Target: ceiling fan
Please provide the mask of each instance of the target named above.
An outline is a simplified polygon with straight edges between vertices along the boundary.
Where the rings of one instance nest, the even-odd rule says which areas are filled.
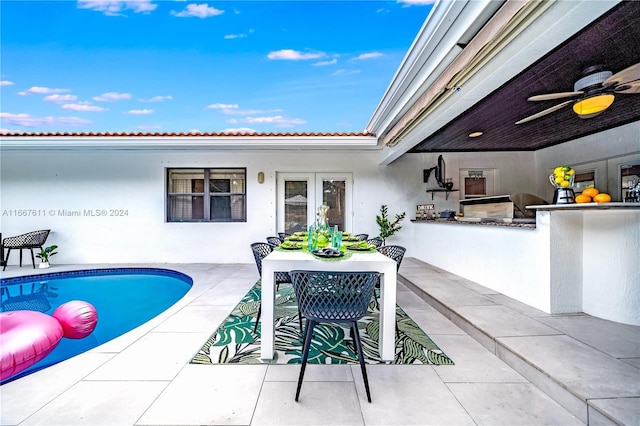
[[[534,120],[572,104],[574,112],[581,118],[592,118],[607,109],[614,101],[616,93],[629,94],[640,94],[640,62],[614,74],[602,65],[595,65],[584,69],[579,80],[574,83],[574,91],[536,95],[528,98],[528,101],[542,101],[567,98],[571,99],[517,121],[515,124],[522,124]]]

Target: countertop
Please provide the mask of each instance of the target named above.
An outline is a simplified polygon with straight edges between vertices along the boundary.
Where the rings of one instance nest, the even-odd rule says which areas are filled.
[[[454,219],[412,219],[411,222],[416,223],[429,223],[459,225],[485,226],[517,228],[535,229],[536,225],[535,223],[525,223],[517,222],[513,223],[497,222],[485,221],[487,222],[473,221],[458,221]]]
[[[618,209],[640,209],[640,202],[610,202],[606,203],[583,203],[561,204],[537,205],[532,205],[526,206],[527,209],[544,210],[595,210]]]

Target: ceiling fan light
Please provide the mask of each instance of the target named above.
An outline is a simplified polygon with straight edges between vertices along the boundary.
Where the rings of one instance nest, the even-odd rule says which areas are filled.
[[[601,94],[583,99],[575,103],[573,107],[574,112],[580,116],[590,116],[601,112],[607,109],[613,102],[615,98],[614,94],[607,93],[605,94]]]

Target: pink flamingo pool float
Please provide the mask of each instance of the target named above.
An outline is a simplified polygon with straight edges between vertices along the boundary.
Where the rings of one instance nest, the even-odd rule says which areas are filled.
[[[1,367],[0,381],[8,378],[24,370],[44,358],[56,347],[63,336],[72,339],[81,339],[91,334],[97,325],[98,317],[94,306],[84,301],[73,300],[59,306],[51,316],[40,312],[24,310],[4,312],[0,313],[0,345]]]

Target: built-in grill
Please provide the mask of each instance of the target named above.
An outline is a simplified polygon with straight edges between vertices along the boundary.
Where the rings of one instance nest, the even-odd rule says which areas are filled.
[[[457,220],[469,222],[492,222],[515,223],[535,223],[536,211],[525,207],[529,205],[541,205],[548,204],[546,201],[532,194],[522,193],[517,194],[474,198],[460,200],[460,210],[464,215]]]

